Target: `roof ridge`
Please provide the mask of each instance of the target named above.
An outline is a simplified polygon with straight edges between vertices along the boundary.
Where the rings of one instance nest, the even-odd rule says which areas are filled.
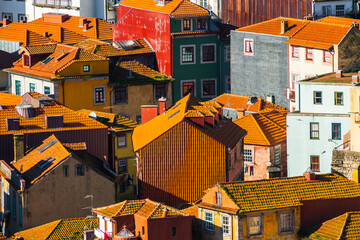
[[[163,205],[161,203],[157,203],[157,205],[154,209],[149,215],[147,218],[151,218],[155,213],[158,209],[161,209],[159,208]]]
[[[128,200],[124,200],[126,201],[123,201],[123,205],[122,206],[119,210],[115,215],[115,216],[119,216],[125,208],[128,202]]]
[[[258,119],[255,118],[255,115],[261,115],[258,113],[252,113],[247,115],[251,115],[251,117],[255,120],[257,128],[258,128],[263,136],[266,140],[268,145],[270,145],[270,142],[266,135],[264,134],[263,130],[259,125]]]
[[[45,239],[46,240],[53,234],[51,233],[54,233],[57,228],[64,219],[61,219],[56,221],[59,221],[49,234]]]
[[[338,239],[341,239],[344,233],[345,228],[348,222],[348,219],[350,216],[348,212],[345,213],[346,217],[341,229],[342,229],[341,231]],[[342,216],[341,214],[340,216],[336,217],[338,218]]]

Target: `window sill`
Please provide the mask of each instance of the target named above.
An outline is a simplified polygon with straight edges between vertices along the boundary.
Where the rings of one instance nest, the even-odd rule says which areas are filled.
[[[115,102],[114,105],[123,105],[128,104],[128,102]]]
[[[216,61],[201,61],[201,64],[207,64],[216,63]]]
[[[279,232],[278,235],[285,235],[294,234],[294,231],[289,231],[285,232]]]
[[[103,102],[101,103],[94,103],[94,106],[101,105],[105,105],[106,103],[107,102]]]
[[[193,65],[197,63],[195,62],[184,62],[186,63],[182,62],[181,61],[180,65]]]
[[[258,234],[260,235],[248,235],[248,238],[261,238],[265,235],[262,234]]]

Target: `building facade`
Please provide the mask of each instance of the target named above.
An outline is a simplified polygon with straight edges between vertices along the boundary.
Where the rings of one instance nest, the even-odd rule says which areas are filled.
[[[358,3],[354,1],[350,0],[324,1],[319,0],[315,0],[313,3],[313,14],[315,18],[321,18],[329,16],[337,16],[341,17],[350,16],[354,16],[354,14],[358,12]]]

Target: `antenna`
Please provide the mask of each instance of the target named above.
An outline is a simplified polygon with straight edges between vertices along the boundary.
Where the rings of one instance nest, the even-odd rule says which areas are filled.
[[[91,202],[90,206],[82,208],[83,210],[90,209],[91,209],[91,216],[93,216],[93,196],[94,195],[90,194],[88,195],[87,195],[84,197],[85,199],[90,198]]]

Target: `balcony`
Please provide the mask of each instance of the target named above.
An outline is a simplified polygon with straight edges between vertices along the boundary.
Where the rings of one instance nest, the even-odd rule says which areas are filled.
[[[72,0],[33,0],[33,5],[36,6],[41,7],[58,8],[62,8],[71,9],[69,8],[76,9],[80,9],[77,7],[73,7],[72,4]]]
[[[94,233],[97,238],[106,240],[107,239],[112,239],[113,235],[112,232],[106,232],[99,230],[101,229],[95,228],[94,231]]]

